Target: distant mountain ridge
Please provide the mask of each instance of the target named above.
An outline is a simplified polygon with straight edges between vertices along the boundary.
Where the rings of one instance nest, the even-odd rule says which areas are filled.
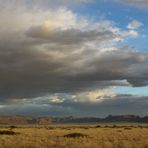
[[[24,116],[0,116],[0,124],[3,125],[27,125],[32,124],[43,125],[50,124],[52,121],[50,117],[40,117]]]
[[[77,118],[70,116],[72,117],[68,117],[62,118],[64,117],[58,118],[56,118],[54,119],[56,123],[87,123],[96,122],[94,123],[101,122],[135,122],[144,123],[148,123],[148,116],[142,117],[134,115],[110,115],[105,118],[88,117],[82,118]]]
[[[131,122],[144,123],[148,123],[148,116],[142,117],[134,115],[110,115],[105,118],[87,117],[71,117],[73,116],[67,117],[41,117],[23,116],[0,116],[0,125],[45,125],[57,123],[57,124],[68,123],[93,123],[110,122]]]

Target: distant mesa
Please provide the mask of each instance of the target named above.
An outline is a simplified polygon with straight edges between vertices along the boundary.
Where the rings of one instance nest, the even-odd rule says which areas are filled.
[[[0,116],[0,125],[46,125],[54,123],[60,124],[69,123],[92,123],[109,122],[127,122],[148,123],[148,116],[142,117],[134,115],[110,115],[105,118],[87,117],[71,117],[73,116],[67,117],[42,117],[24,116]]]
[[[50,117],[39,117],[23,116],[0,116],[0,124],[3,125],[25,125],[32,124],[43,125],[50,124],[52,121]]]

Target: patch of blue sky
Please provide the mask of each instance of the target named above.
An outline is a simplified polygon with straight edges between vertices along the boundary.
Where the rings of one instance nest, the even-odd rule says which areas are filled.
[[[142,10],[144,9],[139,9],[132,7],[126,6],[128,5],[123,5],[116,3],[114,3],[110,0],[102,1],[104,0],[99,1],[99,0],[93,3],[83,4],[81,4],[76,6],[72,6],[71,9],[75,12],[81,15],[86,15],[94,17],[97,21],[100,17],[104,16],[107,19],[115,21],[118,25],[118,22],[121,27],[125,27],[129,21],[134,19],[138,19],[138,20],[143,22],[143,21],[148,24],[148,21],[146,21],[146,18],[148,18],[148,11]]]
[[[133,20],[137,20],[141,22],[143,24],[139,30],[139,36],[136,38],[129,38],[123,43],[123,47],[124,45],[128,45],[131,47],[135,48],[136,50],[143,51],[148,51],[148,27],[147,29],[148,23],[148,11],[144,9],[139,9],[131,6],[119,4],[120,3],[115,3],[111,0],[99,0],[97,1],[93,2],[95,3],[81,4],[76,6],[72,6],[71,9],[78,15],[92,18],[94,21],[98,21],[102,19],[108,20],[113,22],[115,26],[116,26],[122,29],[127,29],[128,24]]]
[[[124,44],[126,44],[130,47],[136,50],[146,52],[148,51],[148,36],[143,34],[141,37],[133,38],[128,39],[124,41]]]
[[[144,87],[119,87],[115,88],[115,92],[118,94],[126,94],[137,95],[144,96],[148,96],[148,86]]]

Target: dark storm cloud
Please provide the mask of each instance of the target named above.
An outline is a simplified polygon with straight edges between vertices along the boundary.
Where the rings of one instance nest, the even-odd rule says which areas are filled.
[[[113,32],[109,30],[99,30],[101,31],[93,30],[88,30],[83,31],[79,29],[72,29],[62,30],[58,29],[52,30],[48,30],[42,26],[33,26],[35,27],[31,27],[26,33],[28,37],[31,37],[35,39],[37,38],[45,41],[48,43],[52,43],[67,44],[65,45],[72,44],[77,44],[81,43],[81,44],[85,42],[90,42],[96,40],[99,42],[104,41],[115,39],[115,38],[120,36],[117,33],[117,35]]]
[[[141,84],[142,87],[147,80],[147,75],[143,80],[143,74],[146,73],[146,67],[144,61],[147,56],[142,53],[132,51],[128,49],[123,49],[105,52],[101,52],[96,50],[92,52],[88,50],[90,52],[83,51],[76,54],[71,52],[60,51],[60,49],[57,51],[43,50],[39,43],[34,42],[30,44],[30,40],[24,39],[26,40],[14,39],[9,41],[9,38],[7,38],[7,45],[1,38],[0,45],[0,69],[1,73],[0,78],[0,93],[1,99],[5,99],[32,98],[47,95],[48,93],[65,92],[77,92],[103,88],[105,87],[112,86],[120,85],[119,80],[127,80],[134,85]],[[141,70],[144,72],[138,74],[138,67],[145,67]],[[133,78],[135,78],[135,72],[137,69],[137,74],[138,82],[136,79],[133,83]],[[64,42],[67,41],[65,37]],[[64,56],[58,56],[62,54]]]
[[[15,1],[0,1],[2,3],[7,6],[14,8],[12,12],[7,10],[3,9],[0,14],[1,19],[0,24],[0,97],[1,101],[8,99],[17,99],[41,97],[51,93],[61,92],[65,93],[70,92],[81,92],[91,90],[100,89],[111,86],[130,85],[129,82],[134,86],[142,86],[147,84],[148,77],[147,75],[148,71],[147,67],[148,61],[148,54],[135,51],[127,47],[120,49],[116,48],[116,44],[125,39],[130,37],[134,37],[138,35],[137,31],[123,30],[115,26],[110,21],[101,21],[97,23],[89,21],[88,19],[80,19],[70,11],[66,10],[61,10],[56,12],[50,9],[45,12],[41,10],[38,12],[30,11],[15,11],[15,6],[21,8],[24,1],[19,2],[14,0]],[[128,82],[124,84],[121,80],[128,80]]]
[[[71,110],[75,111],[74,114],[78,116],[106,116],[110,114],[129,114],[146,115],[147,113],[148,101],[148,97],[146,96],[142,96],[130,95],[120,94],[122,95],[117,95],[113,97],[107,97],[100,101],[96,102],[79,102],[74,102],[71,100],[67,100],[61,103],[50,103],[54,106],[59,106],[65,108],[71,108]],[[98,100],[100,99],[99,97]]]
[[[113,51],[102,53],[98,56],[94,56],[94,53],[91,55],[86,52],[84,54],[83,52],[77,55],[73,54],[68,54],[68,56],[64,56],[63,58],[59,58],[60,50],[57,55],[49,51],[45,52],[37,49],[33,46],[27,46],[21,47],[21,44],[16,45],[12,44],[2,45],[1,43],[0,54],[0,69],[1,73],[0,78],[0,89],[1,99],[9,98],[15,98],[13,99],[22,98],[32,98],[45,95],[49,93],[61,92],[86,91],[90,89],[95,89],[102,88],[114,85],[119,85],[119,82],[114,82],[111,80],[123,80],[128,78],[129,81],[134,75],[130,69],[134,66],[141,66],[145,56],[143,54],[132,51],[126,49],[117,51]]]
[[[34,101],[37,103],[30,102],[30,104],[19,104],[19,106],[12,104],[14,105],[9,106],[9,105],[2,108],[0,108],[0,113],[4,115],[11,114],[9,113],[16,115],[14,114],[33,115],[42,115],[61,116],[67,116],[71,115],[78,116],[87,116],[85,117],[91,116],[102,117],[107,116],[110,114],[130,114],[143,115],[147,115],[148,101],[148,97],[144,96],[129,95],[121,94],[122,95],[117,95],[113,97],[107,97],[100,101],[96,102],[84,101],[85,102],[77,101],[78,102],[68,99],[70,100],[66,100],[63,102],[59,102],[57,103],[45,101],[43,103],[43,98],[39,101]]]
[[[80,74],[76,75],[76,79],[89,80],[115,80],[126,79],[129,77],[133,77],[134,75],[135,74],[130,71],[134,66],[139,67],[143,63],[145,56],[144,54],[136,52],[131,50],[125,49],[121,49],[119,50],[111,51],[103,53],[99,53],[101,54],[97,57],[97,56],[92,59],[88,59],[85,64],[84,66],[84,70],[82,71],[78,71],[78,73]]]

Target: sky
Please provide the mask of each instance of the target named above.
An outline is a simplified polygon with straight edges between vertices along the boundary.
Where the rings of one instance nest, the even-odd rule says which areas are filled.
[[[148,0],[53,0],[0,0],[0,92],[0,115],[23,115],[46,116],[53,116],[102,117],[112,114],[131,114],[144,116],[148,114],[148,22]]]

